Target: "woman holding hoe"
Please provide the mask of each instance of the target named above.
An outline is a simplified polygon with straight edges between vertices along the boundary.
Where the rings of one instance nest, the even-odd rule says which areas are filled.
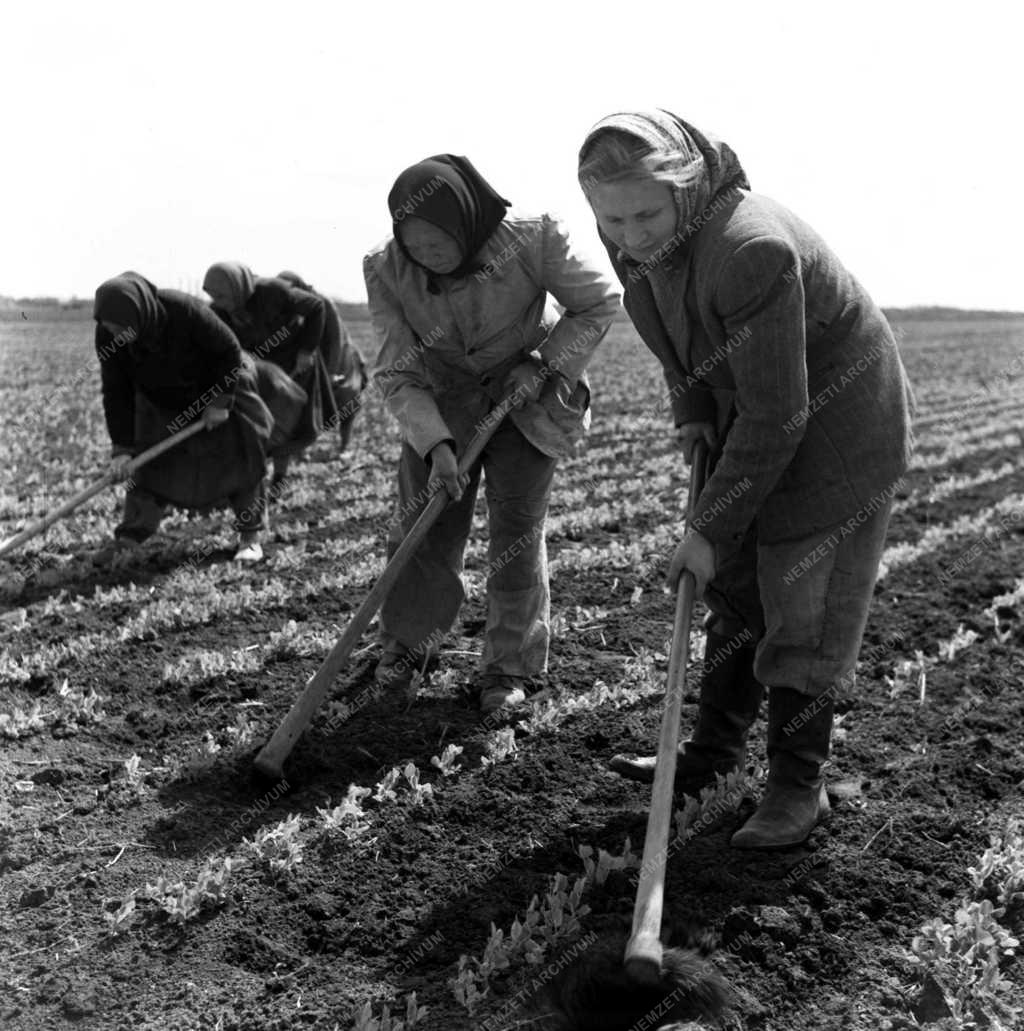
[[[276,433],[268,452],[273,461],[272,491],[276,494],[285,486],[291,459],[302,452],[328,426],[337,423],[337,410],[323,353],[325,328],[327,324],[327,300],[278,278],[256,278],[246,265],[236,262],[218,262],[208,268],[202,287],[210,295],[212,308],[233,331],[244,349],[260,362],[278,366],[279,372],[259,363],[261,390],[281,424],[290,428],[285,439],[278,439],[284,434]],[[285,421],[288,394],[294,392],[303,400],[298,419]],[[289,378],[282,383],[281,372]]]
[[[613,114],[593,127],[580,150],[579,179],[625,291],[624,304],[642,338],[664,366],[678,435],[688,462],[696,439],[710,445],[713,470],[699,499],[691,528],[671,559],[667,579],[674,588],[684,568],[692,573],[710,612],[697,724],[678,756],[677,789],[694,795],[722,773],[743,766],[748,732],[768,687],[768,782],[760,807],[731,840],[735,848],[785,848],[803,841],[830,809],[821,769],[828,756],[836,693],[852,682],[893,500],[910,457],[912,396],[891,330],[877,306],[816,233],[784,207],[752,191],[734,151],[666,111]],[[614,758],[612,768],[633,779],[653,780],[653,759]]]
[[[257,392],[255,363],[243,353],[236,337],[204,303],[176,290],[160,290],[136,272],[127,272],[100,285],[95,294],[96,348],[100,361],[104,411],[112,445],[111,472],[123,480],[132,457],[199,418],[207,431],[190,437],[137,471],[126,495],[122,521],[116,529],[114,543],[93,556],[99,563],[137,546],[155,532],[168,504],[199,509],[227,504],[233,509],[239,540],[236,561],[257,562],[263,555],[260,537],[266,523],[265,448],[273,430],[273,417]]]
[[[442,482],[452,500],[396,583],[380,613],[383,654],[376,671],[377,682],[391,698],[408,699],[414,671],[435,665],[437,642],[451,627],[465,594],[460,577],[481,471],[485,474],[490,527],[486,625],[481,676],[473,690],[485,715],[522,703],[530,679],[546,671],[549,640],[549,585],[543,529],[555,466],[581,436],[589,413],[589,392],[583,370],[617,310],[618,294],[601,272],[574,253],[563,226],[550,215],[515,214],[465,157],[443,154],[411,166],[399,176],[388,198],[394,234],[363,260],[373,326],[381,346],[373,376],[405,437],[398,469],[398,512],[389,529],[389,555],[408,532],[431,485]],[[459,478],[457,459],[495,403],[514,391],[515,409],[497,429],[476,465]],[[548,303],[549,294],[566,309],[560,316]]]

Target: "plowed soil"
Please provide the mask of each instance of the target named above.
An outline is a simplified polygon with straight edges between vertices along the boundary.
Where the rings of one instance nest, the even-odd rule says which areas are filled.
[[[668,549],[680,533],[688,477],[659,404],[664,387],[653,360],[624,323],[601,348],[594,364],[594,428],[584,450],[559,470],[548,533],[556,635],[545,693],[562,711],[549,727],[516,728],[517,752],[483,766],[495,728],[482,724],[462,693],[481,647],[486,526],[481,507],[467,559],[468,601],[444,649],[442,673],[407,710],[359,702],[378,655],[369,634],[330,694],[353,711],[322,710],[289,759],[283,785],[255,781],[251,761],[379,573],[399,439],[376,397],[369,393],[348,453],[324,437],[297,468],[294,487],[276,503],[267,562],[251,570],[233,567],[227,516],[175,514],[138,558],[97,571],[86,556],[112,530],[118,499],[112,490],[0,564],[4,609],[0,630],[0,714],[39,712],[38,726],[6,738],[0,758],[0,1026],[12,1029],[351,1029],[357,1008],[418,996],[423,1031],[481,1026],[537,974],[520,964],[492,982],[490,995],[470,1017],[450,988],[460,954],[481,955],[492,925],[506,929],[558,872],[581,875],[580,844],[619,854],[627,837],[641,851],[649,790],[612,775],[605,765],[614,752],[651,752],[656,741],[673,601],[660,587]],[[908,951],[923,922],[952,916],[972,890],[967,871],[1010,815],[1020,815],[1024,765],[1023,616],[1011,594],[1024,567],[1024,470],[1021,447],[1023,322],[909,322],[900,326],[904,358],[920,399],[918,460],[898,498],[856,685],[842,700],[828,775],[835,815],[803,848],[766,857],[729,849],[728,837],[754,804],[746,799],[671,855],[665,920],[681,939],[696,924],[718,937],[718,964],[740,996],[725,1026],[763,1031],[874,1031],[951,1018],[934,985],[923,994]],[[88,323],[0,324],[8,476],[0,510],[0,536],[7,536],[100,474],[106,448]],[[193,882],[206,859],[243,853],[243,840],[295,813],[302,817],[302,863],[278,878],[251,861],[232,876],[223,901],[178,924],[140,894],[134,918],[115,936],[103,916],[159,877]],[[417,805],[407,786],[392,801],[364,801],[369,828],[355,843],[320,831],[317,812],[411,761],[434,794]],[[609,936],[629,926],[634,890],[624,873],[588,889],[583,930]],[[182,765],[206,735],[218,749],[206,768],[186,775]],[[572,712],[571,700],[592,697],[596,682],[635,691]],[[462,745],[461,770],[445,778],[431,762],[449,744]],[[1008,954],[1001,970],[1024,998],[1024,965]],[[68,691],[102,698],[99,719],[69,701]],[[490,1027],[532,1027],[527,1009],[515,1009]],[[751,763],[765,762],[762,720],[752,734]],[[694,680],[683,715],[687,727],[697,707]],[[1003,919],[1012,932],[1023,931],[1019,909]],[[368,326],[353,327],[372,354]],[[125,763],[139,757],[135,787]]]

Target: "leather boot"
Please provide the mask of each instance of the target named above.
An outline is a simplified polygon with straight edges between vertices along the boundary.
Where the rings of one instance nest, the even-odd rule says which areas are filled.
[[[716,773],[726,774],[742,766],[745,760],[747,735],[758,714],[764,690],[753,674],[755,648],[738,646],[737,637],[727,637],[709,629],[707,635],[697,720],[690,740],[681,746],[678,753],[675,777],[676,792],[698,797],[703,788],[715,782]],[[653,783],[656,755],[633,759],[617,754],[609,763],[610,768],[624,777],[646,783]]]
[[[769,771],[764,798],[754,814],[732,837],[731,846],[745,849],[782,849],[803,843],[818,823],[828,817],[830,809],[821,770],[829,754],[829,746],[834,714],[834,700],[830,694],[815,698],[785,687],[772,687],[769,692],[767,751],[769,762]]]

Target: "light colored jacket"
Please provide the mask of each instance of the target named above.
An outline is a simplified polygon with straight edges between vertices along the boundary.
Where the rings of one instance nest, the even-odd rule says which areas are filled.
[[[500,396],[502,384],[510,369],[533,354],[542,364],[546,385],[540,399],[513,412],[510,417],[536,448],[556,457],[568,452],[589,422],[589,391],[583,371],[618,309],[619,291],[598,268],[574,252],[564,226],[551,214],[529,215],[510,211],[477,256],[479,269],[462,278],[436,277],[438,293],[430,292],[426,272],[403,255],[392,236],[364,257],[364,272],[372,321],[380,346],[373,378],[410,445],[424,458],[439,442],[452,439],[460,450],[487,408]],[[550,301],[549,295],[565,309],[561,316]]]

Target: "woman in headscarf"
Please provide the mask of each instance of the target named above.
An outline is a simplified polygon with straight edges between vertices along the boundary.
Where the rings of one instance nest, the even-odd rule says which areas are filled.
[[[319,297],[324,303],[326,320],[322,342],[322,350],[334,400],[337,408],[337,420],[342,452],[346,449],[350,439],[354,420],[361,406],[361,396],[368,380],[364,358],[354,343],[333,301],[325,295],[317,291],[295,272],[286,269],[278,273],[277,278],[301,290]]]
[[[304,394],[304,404],[298,419],[293,421],[286,439],[277,434],[271,448],[274,470],[272,491],[276,493],[283,487],[292,457],[300,453],[319,436],[326,425],[333,425],[338,416],[322,351],[326,320],[325,301],[315,295],[296,288],[281,279],[256,278],[248,267],[238,262],[221,262],[211,266],[204,277],[203,288],[210,296],[213,309],[234,331],[244,349],[260,362],[272,362],[292,380],[294,384],[282,384],[272,371],[259,365],[261,387],[265,399],[277,418],[280,414],[276,397],[289,401],[297,386]]]
[[[137,471],[126,495],[123,518],[115,533],[115,543],[96,555],[100,562],[154,534],[167,505],[200,510],[227,504],[233,509],[240,542],[235,559],[252,563],[262,558],[261,532],[265,527],[265,449],[273,426],[271,414],[258,395],[254,362],[242,351],[234,334],[200,301],[176,290],[160,290],[136,272],[127,272],[100,285],[95,294],[96,348],[100,359],[104,411],[112,445],[111,471],[121,480],[131,457],[201,418],[207,432],[190,437]]]
[[[733,150],[666,111],[614,114],[594,126],[580,150],[579,181],[596,215],[599,232],[625,289],[624,303],[638,331],[664,368],[677,433],[688,463],[697,439],[708,441],[713,468],[698,502],[691,528],[672,556],[667,579],[674,588],[683,570],[691,571],[709,610],[704,668],[697,723],[678,760],[676,788],[691,794],[744,763],[747,736],[767,686],[769,780],[757,813],[731,838],[737,848],[782,848],[803,841],[830,809],[821,769],[828,756],[835,699],[853,680],[892,505],[910,458],[912,397],[892,332],[877,306],[816,233],[783,206],[752,191]],[[635,779],[652,780],[655,760],[614,758],[612,768]]]
[[[398,512],[389,529],[389,551],[393,551],[414,522],[426,493],[440,482],[452,499],[385,601],[380,618],[384,651],[375,676],[391,698],[409,698],[414,670],[428,670],[436,661],[437,644],[452,625],[465,594],[460,577],[481,469],[485,472],[490,529],[486,624],[481,675],[472,688],[485,714],[522,703],[530,679],[546,672],[550,632],[548,576],[543,528],[556,463],[582,435],[589,413],[589,392],[583,370],[617,310],[618,293],[601,272],[574,252],[563,226],[549,214],[515,214],[465,157],[443,154],[415,164],[400,174],[388,197],[394,234],[364,258],[364,271],[373,325],[381,346],[373,376],[405,437],[398,469]],[[497,429],[476,465],[460,480],[456,461],[497,400],[515,390],[518,407]],[[549,295],[565,307],[561,317],[549,302]]]

